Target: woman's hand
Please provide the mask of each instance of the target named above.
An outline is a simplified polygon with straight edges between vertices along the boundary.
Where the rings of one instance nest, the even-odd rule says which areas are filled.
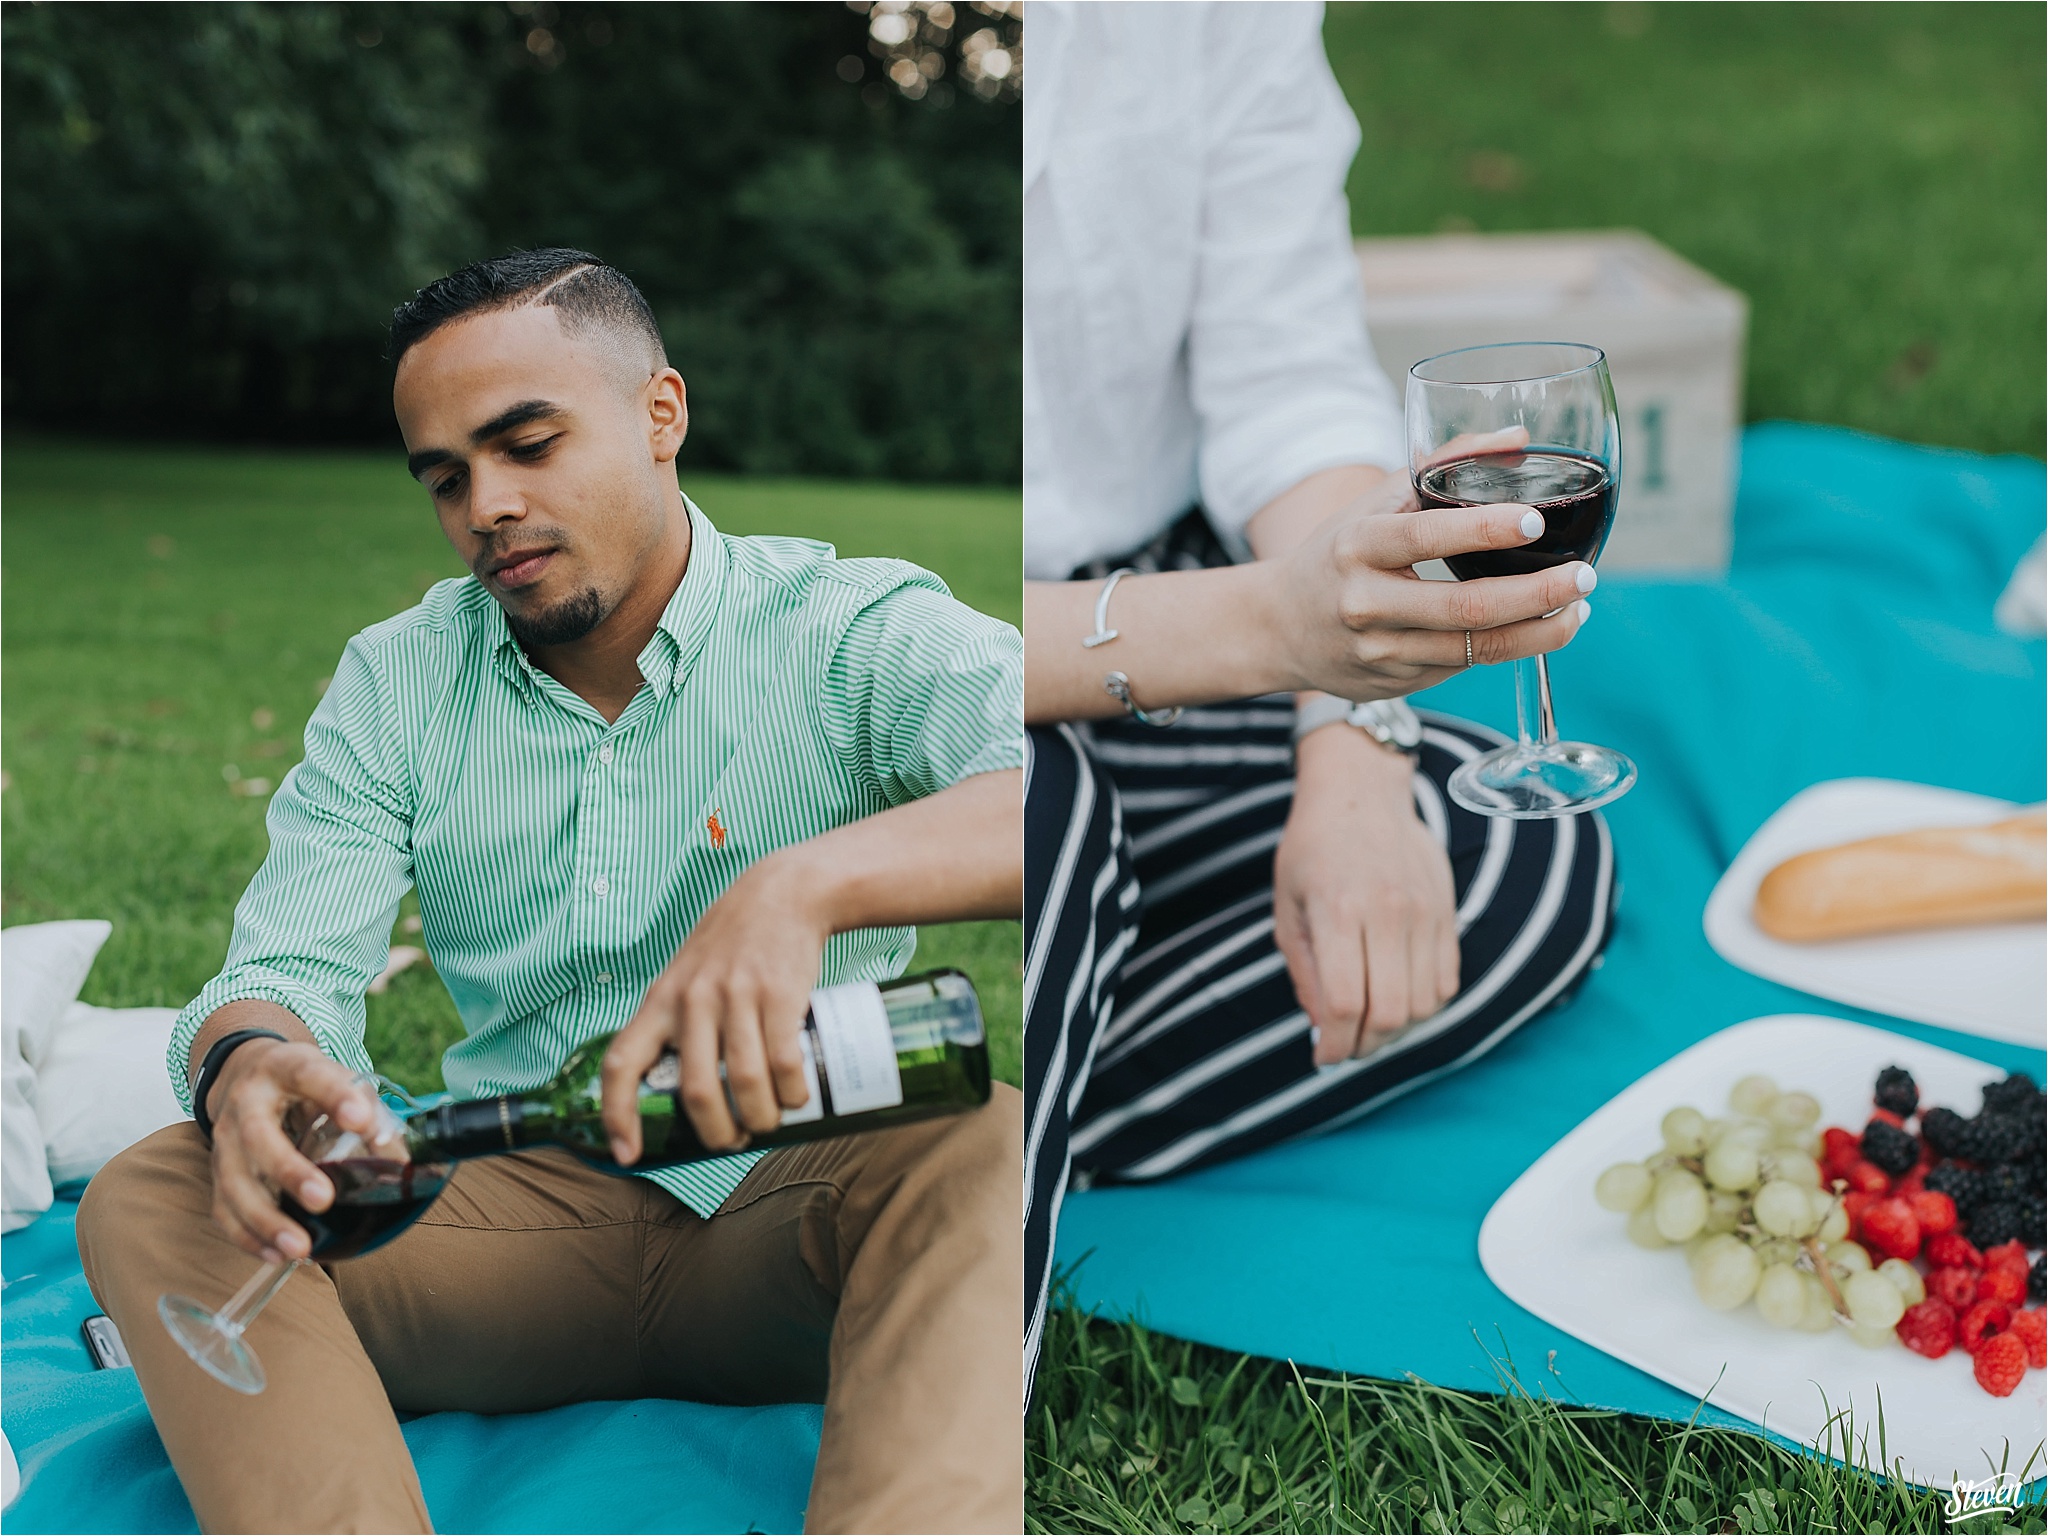
[[[1348,725],[1330,724],[1300,742],[1293,806],[1275,859],[1274,933],[1299,999],[1317,1032],[1313,1058],[1320,1067],[1369,1053],[1448,1002],[1458,990],[1460,958],[1452,872],[1445,853],[1414,811],[1411,762]]]
[[[1408,480],[1390,476],[1343,517],[1336,518],[1270,565],[1268,630],[1286,639],[1293,688],[1322,690],[1355,700],[1395,697],[1426,688],[1465,668],[1469,632],[1472,664],[1492,664],[1556,650],[1573,638],[1586,613],[1579,600],[1595,586],[1594,568],[1581,561],[1535,573],[1456,582],[1424,581],[1412,567],[1459,553],[1523,547],[1543,532],[1542,514],[1519,504],[1421,510]]]

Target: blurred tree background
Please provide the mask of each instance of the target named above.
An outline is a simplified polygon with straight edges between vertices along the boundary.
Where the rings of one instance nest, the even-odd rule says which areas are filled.
[[[691,466],[702,469],[1014,484],[1020,468],[1020,12],[1013,0],[884,0],[880,4],[312,3],[15,5],[0,6],[0,80],[4,80],[4,407],[10,425],[136,438],[384,445],[395,441],[382,336],[391,309],[422,284],[467,261],[525,245],[580,245],[621,267],[644,288],[692,394]]]

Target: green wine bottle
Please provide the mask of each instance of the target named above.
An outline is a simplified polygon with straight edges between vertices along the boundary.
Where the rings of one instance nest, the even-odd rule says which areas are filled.
[[[942,969],[883,983],[849,983],[813,991],[800,1040],[810,1098],[799,1108],[785,1110],[779,1128],[752,1134],[746,1149],[764,1149],[899,1125],[977,1107],[990,1096],[990,1067],[983,1020],[972,982],[957,970]],[[550,1145],[564,1147],[599,1168],[619,1173],[601,1117],[601,1062],[614,1035],[605,1033],[579,1046],[552,1081],[532,1091],[447,1104],[422,1113],[407,1123],[415,1160],[466,1158]],[[678,1100],[678,1059],[669,1051],[642,1080],[639,1103],[643,1149],[636,1171],[727,1155],[703,1145]]]

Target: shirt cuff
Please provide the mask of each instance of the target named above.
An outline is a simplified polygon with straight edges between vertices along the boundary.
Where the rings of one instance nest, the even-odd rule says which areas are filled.
[[[209,1016],[231,1002],[254,999],[269,1001],[287,1010],[307,1026],[322,1051],[343,1066],[365,1074],[373,1070],[359,1030],[351,1028],[338,1017],[331,1001],[281,972],[257,964],[232,968],[214,979],[180,1013],[173,1026],[165,1060],[176,1098],[187,1113],[192,1113],[191,1047]]]
[[[1296,410],[1284,424],[1275,423],[1270,440],[1260,451],[1249,451],[1259,431],[1248,423],[1228,453],[1218,453],[1203,466],[1203,504],[1210,523],[1235,559],[1241,562],[1253,558],[1245,530],[1254,515],[1275,498],[1315,472],[1347,465],[1363,465],[1398,473],[1405,468],[1405,450],[1397,434],[1360,425],[1373,414],[1378,402],[1344,399]],[[1221,461],[1236,459],[1241,469]]]

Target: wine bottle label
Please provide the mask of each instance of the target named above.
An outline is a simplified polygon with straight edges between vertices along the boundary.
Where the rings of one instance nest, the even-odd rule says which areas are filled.
[[[904,1097],[890,1020],[878,985],[862,981],[820,989],[811,993],[811,1013],[836,1116],[901,1105]]]

